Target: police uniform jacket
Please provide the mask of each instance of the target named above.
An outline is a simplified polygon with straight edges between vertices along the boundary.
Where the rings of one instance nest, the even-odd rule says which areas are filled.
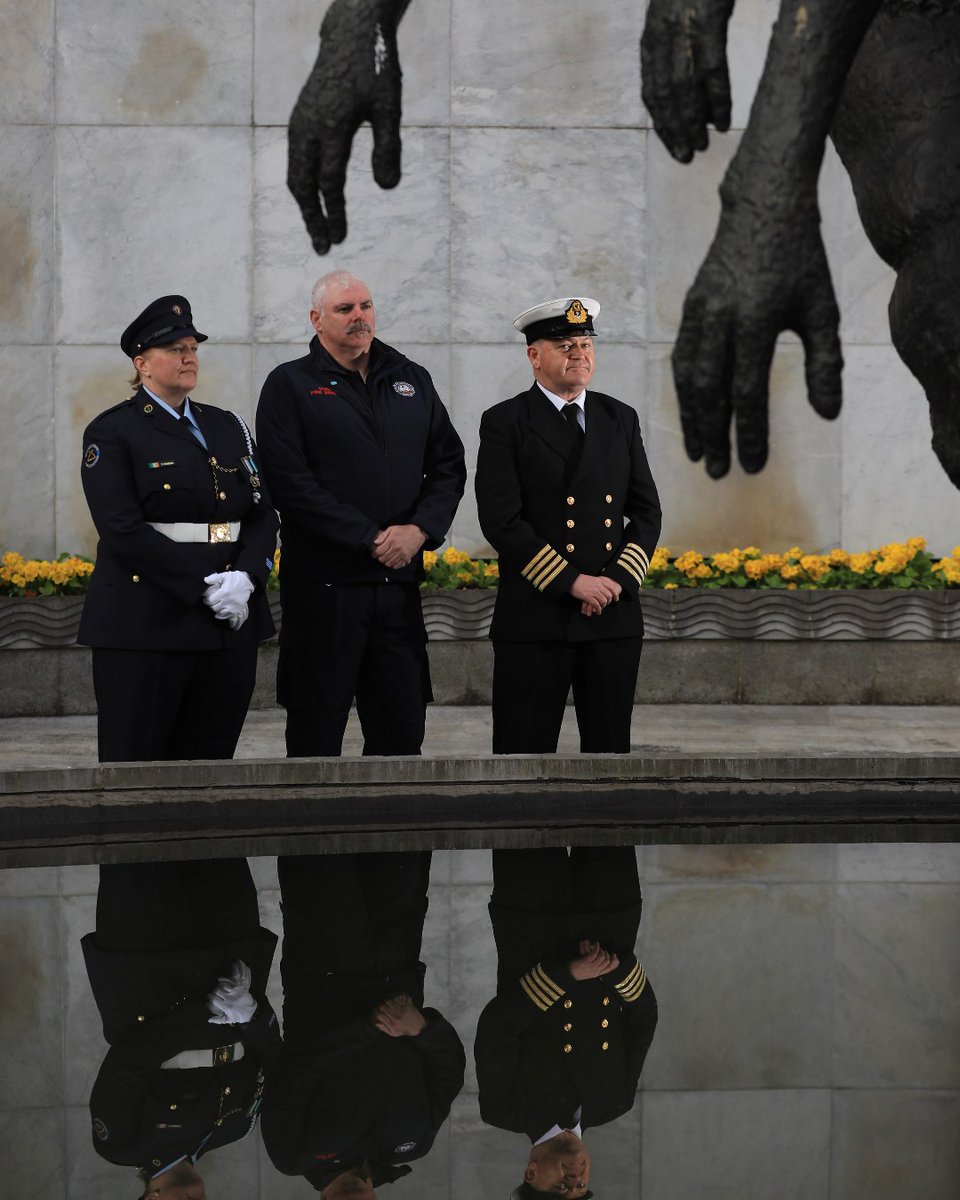
[[[419,556],[406,568],[387,571],[369,554],[372,542],[382,528],[392,524],[417,524],[427,535],[427,549],[442,543],[463,493],[466,476],[463,447],[427,371],[395,349],[374,338],[367,380],[337,363],[313,337],[307,356],[279,366],[265,380],[258,407],[257,434],[267,479],[283,523],[282,579],[327,583],[415,582],[420,568]]]
[[[612,1121],[633,1108],[642,1067],[658,1021],[656,1000],[643,968],[632,953],[622,958],[617,971],[597,979],[575,980],[560,960],[545,960],[531,966],[517,981],[506,983],[481,1012],[474,1047],[478,1081],[480,1114],[484,1123],[527,1135],[534,1142],[555,1124],[572,1128],[578,1108],[582,1129]]]
[[[144,1168],[152,1174],[185,1155],[194,1157],[247,1135],[256,1123],[266,1075],[281,1049],[279,1026],[264,993],[277,939],[272,932],[261,928],[258,937],[206,948],[141,953],[100,949],[91,933],[80,942],[109,1048],[90,1095],[94,1150],[110,1162]],[[254,1019],[247,1024],[211,1024],[205,999],[218,979],[240,957],[252,970],[251,992],[259,1004]],[[164,1068],[162,1064],[185,1050],[229,1047],[242,1041],[243,1056],[208,1067]]]
[[[636,412],[630,407],[600,392],[586,391],[584,437],[571,428],[535,383],[529,390],[486,410],[481,420],[476,486],[479,521],[484,534],[498,553],[500,576],[490,637],[505,641],[577,641],[642,636],[643,622],[638,593],[660,533],[661,514],[657,490],[647,462]],[[608,576],[622,586],[621,598],[599,615],[585,617],[568,591],[579,573]]]
[[[426,1009],[427,1027],[416,1037],[391,1037],[376,1029],[368,1019],[337,1028],[319,1029],[307,1039],[289,1040],[269,1081],[260,1131],[272,1163],[284,1174],[303,1174],[319,1190],[348,1168],[369,1163],[374,1186],[395,1180],[410,1171],[409,1162],[427,1155],[464,1082],[465,1057],[462,1044],[454,1028],[436,1010]]]
[[[240,461],[250,455],[240,424],[230,412],[191,401],[191,409],[209,447],[205,450],[183,419],[177,421],[140,388],[133,397],[97,416],[84,433],[83,488],[99,538],[96,564],[84,606],[78,640],[90,646],[126,649],[200,651],[253,645],[274,633],[264,588],[275,548],[277,519],[261,479],[258,487]],[[235,632],[203,603],[204,576],[228,570],[246,571],[257,586],[249,601],[249,619]],[[148,523],[241,523],[238,542],[177,542]]]

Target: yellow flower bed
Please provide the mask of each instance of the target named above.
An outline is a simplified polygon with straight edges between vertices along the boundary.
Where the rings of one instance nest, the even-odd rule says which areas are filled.
[[[18,553],[10,551],[3,554],[0,564],[0,596],[66,595],[83,593],[94,568],[93,562],[82,557],[63,554],[55,561],[26,559]]]
[[[937,559],[927,551],[925,539],[916,536],[903,543],[890,543],[865,552],[851,553],[839,548],[820,554],[807,554],[797,545],[781,554],[764,552],[753,546],[705,556],[693,550],[674,557],[668,548],[661,546],[654,552],[644,586],[669,589],[685,587],[716,588],[830,589],[835,590],[866,589],[939,589],[960,586],[960,546],[955,547],[951,556]]]
[[[865,552],[851,553],[839,548],[820,554],[809,554],[795,546],[783,553],[765,553],[755,546],[703,555],[691,549],[676,557],[665,545],[655,549],[644,587],[669,589],[681,588],[866,589],[912,589],[929,590],[960,587],[960,545],[949,556],[938,559],[927,550],[925,539],[916,536],[903,543],[890,543]],[[0,596],[66,595],[83,593],[95,566],[89,559],[63,554],[55,561],[32,560],[10,550],[0,558]],[[499,572],[497,560],[471,558],[466,552],[450,547],[440,553],[425,551],[423,590],[491,589],[497,587]],[[279,548],[267,586],[271,591],[278,587]]]

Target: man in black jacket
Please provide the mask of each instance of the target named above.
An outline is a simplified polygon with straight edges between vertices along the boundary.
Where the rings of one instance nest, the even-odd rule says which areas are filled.
[[[638,594],[660,531],[660,502],[645,454],[636,410],[607,395],[586,390],[594,373],[593,322],[600,309],[596,301],[586,297],[551,300],[520,315],[513,324],[524,333],[535,382],[530,389],[485,411],[481,420],[476,489],[480,527],[499,555],[500,579],[491,632],[495,655],[493,687],[493,750],[499,753],[556,752],[566,697],[572,684],[583,752],[629,752],[633,701],[644,626]]]
[[[305,357],[276,367],[263,384],[256,425],[265,472],[282,521],[281,595],[283,610],[277,698],[287,711],[287,755],[339,755],[350,705],[355,697],[367,754],[417,754],[423,740],[425,707],[431,698],[418,581],[422,571],[422,548],[435,548],[444,540],[463,492],[466,477],[463,448],[427,371],[376,338],[373,302],[365,283],[339,271],[321,278],[314,288],[310,318],[316,334]]]

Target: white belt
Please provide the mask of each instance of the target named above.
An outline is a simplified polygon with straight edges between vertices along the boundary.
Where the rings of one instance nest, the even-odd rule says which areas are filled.
[[[237,541],[241,527],[240,522],[225,522],[208,524],[187,522],[161,523],[147,522],[151,527],[173,541],[184,543],[228,543]]]
[[[180,1052],[172,1058],[165,1061],[161,1064],[161,1069],[191,1069],[217,1066],[242,1059],[244,1055],[244,1044],[240,1042],[232,1045],[222,1046],[213,1048],[189,1049]]]

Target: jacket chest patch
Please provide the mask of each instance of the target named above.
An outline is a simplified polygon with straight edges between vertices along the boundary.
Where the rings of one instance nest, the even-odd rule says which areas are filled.
[[[393,383],[392,387],[397,394],[404,397],[411,397],[415,394],[416,390],[414,386],[408,382],[402,381],[398,381]]]
[[[312,396],[323,395],[332,396],[337,395],[336,391],[328,387],[320,387],[313,390],[308,394]]]

